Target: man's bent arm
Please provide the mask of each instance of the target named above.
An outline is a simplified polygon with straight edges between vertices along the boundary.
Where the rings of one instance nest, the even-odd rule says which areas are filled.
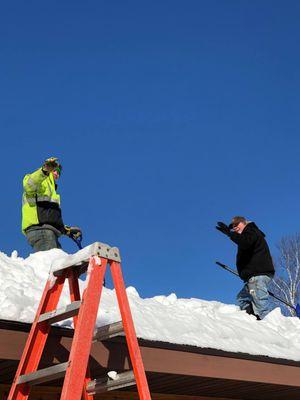
[[[28,174],[24,177],[23,182],[23,187],[25,192],[30,195],[31,194],[37,193],[39,185],[47,178],[47,175],[43,172],[41,168],[39,168],[39,169],[32,173],[33,174]]]
[[[257,236],[255,232],[245,232],[244,234],[240,234],[235,232],[231,232],[229,236],[232,241],[238,245],[243,249],[246,249],[253,245],[257,238]]]

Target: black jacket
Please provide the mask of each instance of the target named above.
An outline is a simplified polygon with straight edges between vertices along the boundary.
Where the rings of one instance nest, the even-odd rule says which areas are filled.
[[[246,225],[246,226],[241,234],[234,232],[230,232],[230,239],[238,245],[238,249],[236,263],[239,275],[243,281],[248,281],[252,276],[261,275],[266,275],[273,276],[275,272],[271,256],[268,245],[265,239],[265,234],[257,227],[255,223],[251,222]]]
[[[64,222],[63,224],[62,213],[60,207],[57,203],[53,203],[46,201],[37,201],[36,206],[37,204],[37,211],[39,223],[39,225],[42,225],[47,224],[52,226],[62,233],[63,234],[65,233]]]

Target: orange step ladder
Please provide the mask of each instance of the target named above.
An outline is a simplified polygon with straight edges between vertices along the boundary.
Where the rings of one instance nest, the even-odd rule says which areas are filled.
[[[53,267],[48,279],[18,367],[8,398],[8,400],[23,400],[28,399],[31,386],[58,379],[64,376],[64,380],[60,400],[92,400],[95,393],[116,389],[136,384],[140,400],[151,400],[148,384],[132,318],[121,269],[121,260],[118,248],[97,242],[72,255],[67,256],[64,261]],[[88,364],[91,347],[93,340],[103,340],[117,335],[123,331],[125,334],[133,371],[118,374],[118,380],[90,379]],[[52,323],[64,320],[73,316],[74,328],[74,333],[68,361],[42,369],[38,369],[39,364]],[[121,315],[122,321],[99,328],[95,332],[95,326],[106,269],[109,264]],[[68,279],[71,303],[65,307],[57,309],[58,304],[66,278]],[[78,280],[79,275],[87,270],[86,286],[81,299]]]

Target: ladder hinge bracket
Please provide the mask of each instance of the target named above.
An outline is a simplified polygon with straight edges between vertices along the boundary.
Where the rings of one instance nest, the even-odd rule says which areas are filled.
[[[121,259],[119,249],[116,247],[111,247],[105,244],[98,242],[97,245],[97,255],[100,257],[105,258],[112,261],[121,262]]]

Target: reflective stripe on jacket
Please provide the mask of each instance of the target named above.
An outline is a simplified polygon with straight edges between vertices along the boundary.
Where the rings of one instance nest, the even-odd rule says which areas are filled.
[[[37,225],[43,223],[47,223],[51,225],[56,226],[60,229],[60,226],[64,224],[61,219],[60,200],[60,195],[56,193],[54,178],[52,172],[48,176],[43,173],[41,168],[30,174],[25,175],[23,182],[23,190],[24,188],[22,203],[22,230],[24,234],[27,228],[33,225]],[[45,211],[43,214],[43,221],[41,221],[40,205],[42,205],[42,210],[49,210],[45,219]],[[50,209],[54,209],[56,214],[55,220],[50,220],[53,219],[53,213]]]

